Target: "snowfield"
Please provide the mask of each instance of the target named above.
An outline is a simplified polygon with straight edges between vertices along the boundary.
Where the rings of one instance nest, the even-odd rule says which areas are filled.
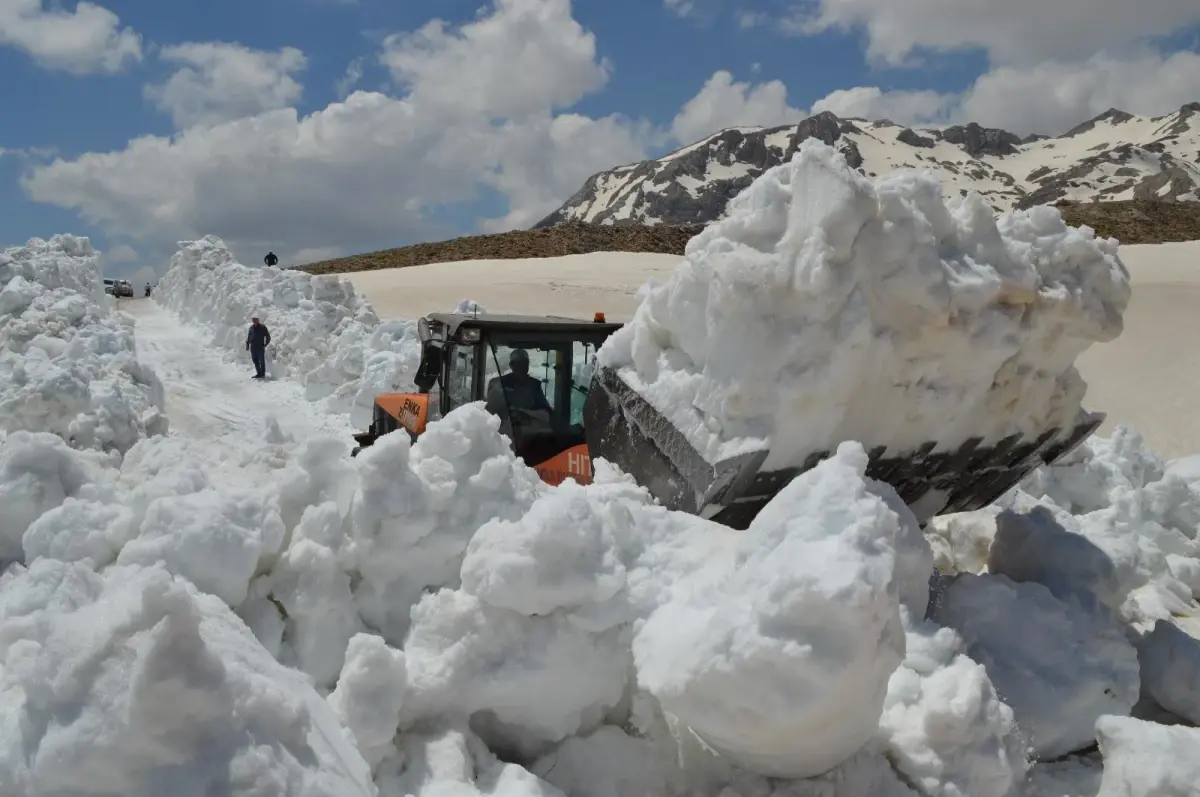
[[[61,237],[0,255],[0,344],[7,374],[62,372],[81,381],[90,398],[50,403],[56,391],[14,378],[1,382],[6,406],[36,408],[0,437],[0,541],[10,562],[0,577],[0,795],[106,795],[638,797],[1163,797],[1194,794],[1200,738],[1200,601],[1200,458],[1163,463],[1130,428],[1083,444],[1063,464],[1036,472],[992,508],[936,519],[924,529],[891,487],[867,478],[864,445],[852,441],[787,486],[743,533],[660,507],[616,467],[597,461],[595,484],[549,487],[512,454],[494,416],[468,405],[435,422],[417,442],[391,434],[353,459],[348,431],[374,392],[407,387],[418,356],[413,325],[381,320],[345,280],[239,265],[215,237],[182,244],[153,301],[130,301],[128,316],[98,293],[100,276],[87,240]],[[1046,262],[1071,263],[1076,299],[1094,321],[1068,350],[1119,330],[1120,268],[1106,244],[1059,233],[1039,240]],[[244,349],[246,320],[257,312],[273,331],[275,381],[252,383]],[[738,222],[764,230],[789,208],[778,193]],[[823,228],[832,239],[859,222],[863,203],[846,200]],[[1117,321],[1084,300],[1091,278],[1109,286]],[[707,310],[731,313],[754,295],[710,291]],[[694,348],[683,327],[657,329],[661,341]],[[1045,378],[1055,383],[1071,364],[1067,356]],[[1029,274],[1013,269],[1005,280],[1029,287]]]

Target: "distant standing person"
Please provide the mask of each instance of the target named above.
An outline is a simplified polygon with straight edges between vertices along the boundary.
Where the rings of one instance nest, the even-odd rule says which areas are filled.
[[[264,259],[264,263],[269,267],[275,267],[278,262],[278,257],[272,252],[274,251],[269,251]]]
[[[258,379],[265,379],[265,351],[271,340],[271,336],[267,327],[261,323],[258,317],[253,316],[247,337],[246,348],[250,352],[256,373],[253,378]]]

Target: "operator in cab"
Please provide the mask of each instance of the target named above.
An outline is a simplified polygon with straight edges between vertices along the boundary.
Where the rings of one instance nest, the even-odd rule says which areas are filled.
[[[503,418],[513,410],[520,410],[532,412],[543,411],[552,414],[552,408],[543,392],[541,382],[529,374],[530,360],[528,352],[523,349],[515,349],[510,353],[509,360],[510,372],[490,380],[487,389],[486,410]]]

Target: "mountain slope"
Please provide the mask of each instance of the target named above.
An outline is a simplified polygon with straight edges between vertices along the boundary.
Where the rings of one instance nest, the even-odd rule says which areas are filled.
[[[804,139],[815,137],[840,150],[852,166],[872,176],[903,168],[932,169],[948,191],[978,191],[999,211],[1061,201],[1127,200],[1200,201],[1200,101],[1164,117],[1146,118],[1113,109],[1057,137],[1020,138],[1008,132],[976,125],[910,129],[889,122],[842,119],[826,111],[794,125],[772,128],[729,128],[658,159],[623,166],[594,175],[562,207],[535,226],[546,227],[572,221],[606,224],[704,224],[720,216],[727,202],[767,169],[790,159]]]

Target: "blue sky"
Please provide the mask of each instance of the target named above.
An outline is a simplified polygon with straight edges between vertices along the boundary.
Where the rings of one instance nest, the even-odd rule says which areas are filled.
[[[19,0],[0,2],[0,193],[0,246],[61,232],[85,233],[108,252],[113,273],[164,268],[175,241],[210,233],[227,239],[241,258],[257,260],[268,245],[289,261],[531,224],[560,203],[593,172],[666,151],[726,126],[788,124],[818,109],[914,124],[976,120],[1023,132],[1058,132],[1113,105],[1142,113],[1164,113],[1200,96],[1199,3],[1177,0],[1014,0],[1004,7],[984,0],[569,0],[440,0],[436,3],[387,0],[104,0],[98,6]],[[338,88],[353,66],[362,73],[350,88]]]

